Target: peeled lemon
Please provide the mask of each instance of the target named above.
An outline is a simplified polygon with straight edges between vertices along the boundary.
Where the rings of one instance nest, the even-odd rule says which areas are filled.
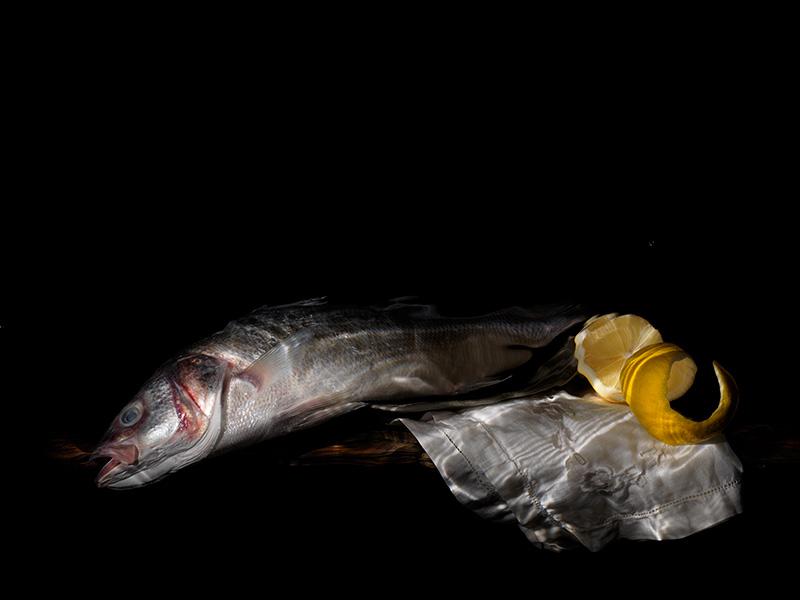
[[[575,339],[578,371],[587,378],[598,395],[609,401],[627,403],[639,422],[653,437],[668,444],[688,444],[702,442],[722,431],[734,413],[738,396],[736,385],[731,375],[714,361],[714,367],[720,387],[720,403],[710,417],[702,421],[692,421],[671,408],[670,402],[684,394],[694,382],[697,366],[688,354],[675,345],[663,343],[660,333],[645,320],[635,315],[608,314],[589,320]]]
[[[663,341],[660,333],[644,319],[635,315],[618,315],[614,313],[592,318],[577,335],[575,339],[575,355],[578,362],[577,370],[588,379],[594,389],[600,396],[609,401],[621,403],[625,402],[621,387],[620,376],[626,360],[641,349]]]

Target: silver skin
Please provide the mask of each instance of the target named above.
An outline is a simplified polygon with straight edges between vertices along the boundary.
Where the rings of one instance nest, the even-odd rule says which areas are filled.
[[[94,455],[110,458],[97,477],[97,486],[124,489],[148,484],[207,456],[314,426],[338,415],[369,405],[386,409],[413,406],[412,400],[425,399],[430,404],[444,403],[481,387],[491,389],[508,373],[531,361],[531,349],[544,347],[586,317],[560,308],[535,311],[515,308],[478,317],[450,318],[440,316],[427,306],[399,304],[386,308],[331,308],[319,299],[291,305],[261,308],[192,347],[160,368],[117,416]]]

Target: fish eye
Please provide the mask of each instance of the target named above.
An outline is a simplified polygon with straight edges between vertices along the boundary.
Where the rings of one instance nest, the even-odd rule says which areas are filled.
[[[120,421],[122,425],[126,426],[130,426],[136,423],[139,419],[141,415],[141,411],[137,406],[133,406],[124,411],[120,417]]]

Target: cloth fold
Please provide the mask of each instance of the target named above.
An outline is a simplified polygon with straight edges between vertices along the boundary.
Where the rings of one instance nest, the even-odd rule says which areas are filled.
[[[740,512],[741,463],[724,439],[698,445],[670,446],[654,439],[641,427],[627,406],[610,404],[593,395],[578,397],[562,392],[545,397],[527,398],[454,412],[430,412],[421,419],[400,419],[425,449],[458,501],[485,518],[516,523],[531,542],[552,551],[582,545],[595,552],[616,538],[641,539],[679,539],[725,520]]]

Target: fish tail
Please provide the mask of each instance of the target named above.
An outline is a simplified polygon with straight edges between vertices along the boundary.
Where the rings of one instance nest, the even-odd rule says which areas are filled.
[[[574,355],[575,348],[574,337],[570,335],[561,341],[557,341],[549,347],[552,354],[546,357],[534,367],[528,378],[528,384],[523,387],[522,391],[526,394],[532,394],[544,392],[555,388],[562,387],[571,381],[577,373],[577,361]],[[537,361],[530,364],[536,365]]]

